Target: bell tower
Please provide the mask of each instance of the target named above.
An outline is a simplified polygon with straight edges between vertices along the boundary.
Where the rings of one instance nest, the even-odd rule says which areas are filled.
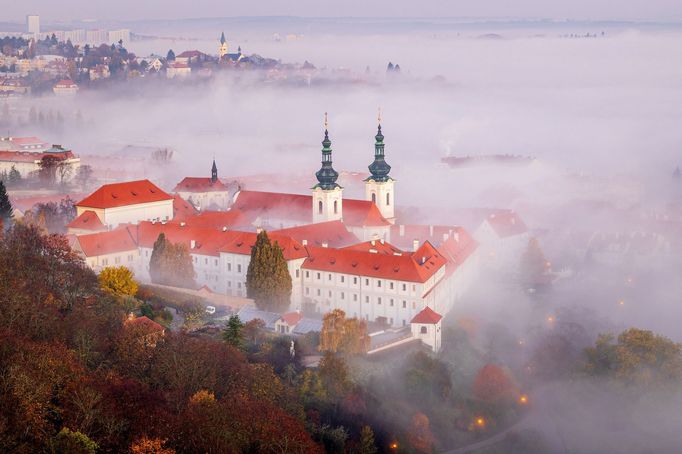
[[[394,185],[395,181],[389,175],[391,167],[385,160],[384,151],[385,145],[381,125],[381,112],[379,112],[378,119],[378,130],[375,139],[375,149],[374,160],[368,167],[370,175],[365,181],[366,200],[374,202],[379,209],[383,217],[387,219],[390,223],[395,223],[395,212],[394,208],[395,200]]]
[[[313,223],[318,223],[342,219],[342,196],[343,188],[336,183],[338,176],[338,172],[332,167],[332,154],[331,143],[328,133],[328,124],[327,115],[325,112],[325,126],[322,154],[321,168],[316,172],[316,176],[318,183],[312,189],[312,197]]]
[[[218,178],[218,172],[216,164],[215,159],[213,161],[211,173],[211,183],[214,184],[217,182]]]
[[[220,43],[219,47],[218,54],[221,59],[226,55],[228,54],[228,44],[224,34],[224,32],[222,32],[220,39]]]

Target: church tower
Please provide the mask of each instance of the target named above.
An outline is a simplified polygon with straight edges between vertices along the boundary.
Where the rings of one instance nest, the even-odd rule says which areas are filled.
[[[342,196],[343,188],[336,183],[339,173],[332,168],[332,155],[331,142],[328,135],[328,129],[327,115],[325,112],[325,128],[322,152],[322,166],[316,173],[318,183],[312,188],[313,218],[313,223],[318,223],[342,219]]]
[[[218,173],[216,164],[215,159],[213,161],[211,173],[211,183],[214,184],[217,182],[218,178]]]
[[[219,47],[218,54],[221,59],[226,55],[228,54],[228,44],[224,34],[224,32],[222,32],[220,39],[220,43]]]
[[[394,205],[395,201],[394,190],[394,185],[395,181],[388,175],[392,167],[385,161],[384,150],[384,138],[381,128],[381,116],[379,113],[378,122],[378,131],[375,137],[375,151],[374,160],[368,167],[371,175],[365,180],[366,200],[374,202],[379,209],[383,217],[387,219],[390,223],[395,223],[395,214]]]

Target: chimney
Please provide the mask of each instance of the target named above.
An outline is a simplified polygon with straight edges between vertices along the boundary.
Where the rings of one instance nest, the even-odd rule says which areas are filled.
[[[196,241],[194,240],[190,240],[190,249],[195,249],[196,245]]]
[[[306,239],[303,239],[301,243],[303,246],[307,246],[308,243]]]
[[[182,227],[186,226],[186,224],[183,220],[181,223],[180,221],[180,227]]]
[[[222,229],[223,232],[225,232],[229,229],[228,228],[227,226],[223,226]]]
[[[320,245],[324,248],[327,248],[328,247],[328,243],[326,242],[324,242]]]
[[[453,232],[453,238],[458,244],[459,242],[459,232]]]
[[[449,235],[448,233],[444,233],[443,236],[443,242],[447,241],[449,239]]]
[[[382,238],[381,237],[380,242],[382,245],[386,243],[385,242],[384,238]]]
[[[413,242],[413,251],[416,252],[419,248],[420,243],[418,239],[414,239]]]
[[[422,266],[426,261],[426,257],[424,256],[422,256],[421,262]]]
[[[403,237],[405,234],[405,225],[401,224],[400,226],[399,224],[399,236]]]
[[[433,237],[434,230],[434,226],[433,225],[429,225],[429,237]]]
[[[261,227],[257,227],[256,229],[256,233],[259,234],[261,233],[263,229]]]
[[[375,246],[376,242],[375,240],[371,240],[371,242],[370,240],[371,246]]]

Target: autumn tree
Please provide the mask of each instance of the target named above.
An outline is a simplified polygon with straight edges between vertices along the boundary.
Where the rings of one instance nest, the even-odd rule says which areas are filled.
[[[419,453],[430,453],[433,451],[434,437],[430,429],[430,423],[428,418],[425,414],[418,412],[414,414],[407,432],[407,436],[408,442],[413,449]]]
[[[243,332],[244,324],[240,321],[239,316],[235,314],[230,317],[226,325],[223,329],[222,333],[222,337],[225,342],[240,350],[244,348],[244,343]]]
[[[117,296],[125,296],[134,297],[140,285],[135,281],[133,272],[125,266],[120,266],[118,267],[106,267],[99,274],[98,279],[100,286],[103,290]]]
[[[191,257],[187,246],[179,243],[175,244],[167,240],[164,233],[161,233],[155,242],[150,260],[150,274],[152,282],[159,284],[189,288],[196,288],[195,278],[195,274]]]
[[[247,296],[253,299],[258,309],[282,313],[289,307],[292,289],[292,280],[282,250],[277,242],[272,244],[265,230],[258,233],[255,243],[251,250],[251,257],[246,278]]]
[[[167,441],[159,438],[150,438],[145,435],[132,443],[129,450],[131,454],[175,454],[175,450],[171,448],[165,447]]]
[[[330,352],[326,352],[320,361],[319,368],[319,373],[321,381],[328,395],[335,401],[339,400],[348,393],[352,385],[347,365],[344,359]]]
[[[65,427],[60,431],[55,438],[53,445],[56,451],[60,453],[87,454],[95,454],[99,448],[98,444],[93,441],[86,435],[78,431],[72,431]]]
[[[485,364],[478,372],[474,380],[473,387],[473,394],[476,398],[489,403],[506,403],[513,402],[519,394],[519,390],[513,379],[509,370],[493,364]]]
[[[585,350],[586,360],[585,370],[592,375],[610,377],[626,383],[650,384],[655,383],[679,383],[682,378],[682,344],[676,343],[666,337],[654,333],[650,331],[635,328],[631,328],[619,334],[617,338],[610,334],[600,335],[594,346]]]
[[[0,180],[0,219],[5,227],[8,228],[13,217],[13,208],[6,190],[4,183]]]
[[[345,312],[339,309],[335,309],[325,314],[323,320],[323,326],[320,335],[319,351],[341,352],[351,354],[365,353],[369,348],[371,340],[367,332],[366,321],[355,318],[345,319]]]

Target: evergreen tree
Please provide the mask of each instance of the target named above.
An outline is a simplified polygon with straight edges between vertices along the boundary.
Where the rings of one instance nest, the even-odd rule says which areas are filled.
[[[166,59],[169,61],[174,61],[176,57],[175,54],[172,49],[170,49],[167,54],[167,55]]]
[[[0,180],[0,219],[5,227],[9,227],[9,222],[13,217],[13,208],[9,199],[4,183]]]
[[[225,342],[229,344],[238,349],[244,349],[244,341],[242,332],[244,325],[239,319],[238,315],[233,315],[229,318],[228,322],[222,332],[222,337]]]
[[[277,312],[283,312],[289,307],[292,288],[292,282],[283,253],[277,242],[273,245],[264,230],[258,234],[256,241],[251,251],[251,258],[247,272],[246,283],[248,297],[254,299],[256,305],[259,309]]]
[[[358,448],[358,454],[376,454],[378,451],[375,444],[374,432],[372,430],[369,426],[363,426],[361,432],[360,440]]]
[[[166,242],[165,234],[161,233],[158,237],[153,246],[152,254],[150,260],[149,269],[151,280],[156,283],[160,282],[161,278],[162,265],[161,263],[165,254]]]
[[[543,277],[549,270],[549,265],[543,253],[537,238],[533,237],[529,241],[528,245],[521,259],[521,279],[523,284],[528,285],[535,285],[543,282]]]
[[[13,164],[8,175],[8,183],[10,186],[14,186],[19,184],[20,183],[22,178],[20,173]]]
[[[155,242],[150,260],[150,275],[152,282],[159,284],[166,285],[189,288],[196,288],[195,274],[190,254],[188,248],[182,244],[174,244],[166,239],[165,234],[161,233]]]

